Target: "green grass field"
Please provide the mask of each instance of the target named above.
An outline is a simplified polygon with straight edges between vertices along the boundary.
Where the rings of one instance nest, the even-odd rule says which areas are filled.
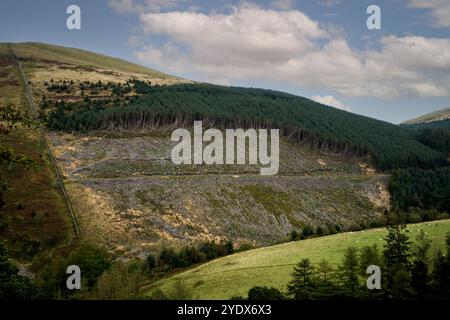
[[[380,250],[383,246],[386,229],[374,229],[357,232],[350,232],[288,243],[274,246],[261,248],[224,257],[199,266],[160,281],[148,288],[149,294],[157,288],[161,289],[165,292],[170,292],[177,281],[181,281],[193,291],[193,296],[197,299],[228,299],[236,295],[246,296],[249,289],[254,286],[270,286],[285,291],[287,282],[289,282],[293,267],[301,258],[310,258],[313,263],[319,263],[323,258],[334,265],[340,264],[345,248],[352,246],[360,248],[366,245],[377,244]],[[450,220],[438,221],[408,225],[410,239],[414,241],[420,229],[428,233],[433,242],[433,250],[443,246],[445,237],[450,230]]]

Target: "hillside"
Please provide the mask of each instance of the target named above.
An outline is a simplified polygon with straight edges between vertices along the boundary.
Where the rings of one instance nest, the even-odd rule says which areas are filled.
[[[448,108],[427,114],[421,117],[401,123],[401,127],[411,129],[414,135],[416,140],[425,145],[450,157],[450,108]]]
[[[341,230],[357,230],[382,223],[389,208],[388,177],[382,170],[406,166],[432,167],[444,163],[446,156],[418,142],[410,130],[322,105],[305,98],[268,90],[237,88],[194,83],[119,60],[81,50],[34,43],[11,44],[5,66],[17,70],[16,59],[23,70],[40,118],[47,126],[45,134],[76,216],[83,239],[105,246],[119,256],[134,257],[157,251],[164,245],[177,246],[205,241],[232,240],[238,246],[245,244],[260,246],[278,243],[290,232],[310,226],[314,229],[321,227],[326,233]],[[282,134],[279,175],[270,177],[259,176],[259,167],[254,165],[200,166],[176,166],[170,160],[170,131],[177,126],[191,127],[194,119],[201,119],[222,129],[230,127],[279,127]],[[25,89],[17,83],[16,91]]]
[[[414,166],[426,168],[446,164],[446,156],[427,147],[418,142],[410,131],[388,123],[325,106],[308,99],[280,92],[268,90],[217,86],[202,84],[182,84],[178,85],[149,88],[145,94],[128,102],[121,103],[98,101],[93,109],[91,104],[83,103],[67,105],[60,105],[50,114],[49,123],[53,129],[69,131],[90,131],[98,129],[128,129],[151,128],[157,126],[178,124],[184,127],[191,127],[194,120],[201,119],[221,128],[238,127],[272,127],[279,128],[282,134],[293,141],[303,143],[326,152],[341,153],[362,157],[372,157],[374,165],[383,170]]]
[[[224,257],[204,264],[153,284],[146,289],[149,295],[158,288],[166,292],[170,292],[176,283],[180,281],[192,292],[192,296],[198,299],[228,299],[239,295],[245,297],[249,289],[255,286],[266,286],[278,288],[282,291],[286,291],[286,286],[290,279],[294,265],[302,258],[310,258],[315,265],[324,259],[335,267],[340,263],[345,249],[351,246],[358,248],[368,245],[376,244],[381,250],[386,233],[386,229],[372,229],[364,231],[347,233],[297,241],[264,248],[256,249]],[[414,241],[420,230],[424,230],[433,242],[433,250],[443,246],[446,234],[450,231],[450,220],[431,222],[408,225],[410,239]]]
[[[445,120],[450,119],[450,108],[447,108],[429,113],[413,119],[409,120],[403,122],[402,125],[413,125],[422,124],[441,121]]]
[[[91,69],[101,70],[105,70],[106,74],[112,71],[119,73],[124,73],[129,74],[146,76],[154,78],[167,79],[176,79],[176,78],[154,70],[121,59],[109,57],[105,55],[74,48],[70,48],[40,43],[30,43],[13,44],[14,48],[17,54],[23,62],[48,65],[54,65],[62,68],[71,69],[70,66],[75,67],[79,70],[90,71],[94,71]]]
[[[2,197],[3,189],[0,190],[0,196],[6,203],[6,207],[0,207],[0,239],[8,244],[12,257],[20,261],[30,261],[39,252],[49,252],[56,247],[69,243],[74,236],[69,213],[62,193],[57,181],[55,172],[38,128],[20,126],[7,136],[1,136],[0,147],[14,148],[16,153],[35,161],[35,167],[28,170],[18,165],[8,169],[8,165],[2,163],[0,167],[0,183],[7,182],[8,188]],[[14,105],[15,109],[25,113],[31,113],[24,94],[24,85],[19,71],[8,46],[0,43],[0,107],[4,108],[10,105]]]

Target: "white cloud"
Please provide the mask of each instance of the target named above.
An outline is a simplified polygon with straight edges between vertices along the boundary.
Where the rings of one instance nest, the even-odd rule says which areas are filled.
[[[450,39],[446,39],[428,38],[415,36],[399,37],[392,36],[381,38],[382,50],[378,52],[371,52],[367,53],[365,63],[366,71],[368,75],[367,82],[379,83],[383,82],[392,88],[396,89],[395,95],[401,93],[418,96],[450,96]]]
[[[147,64],[150,64],[162,66],[167,66],[167,69],[173,72],[182,73],[188,70],[190,63],[187,56],[183,55],[183,54],[178,47],[169,42],[161,48],[156,47],[151,45],[147,45],[143,47],[135,53],[136,57],[141,61]]]
[[[351,108],[342,103],[330,95],[326,96],[322,96],[316,95],[312,97],[311,98],[311,99],[319,103],[333,107],[335,107],[335,108],[347,111],[351,111]]]
[[[209,15],[193,12],[175,12],[142,14],[141,19],[143,30],[147,35],[158,34],[167,35],[174,42],[187,48],[190,55],[190,65],[198,71],[209,73],[212,77],[228,76],[231,72],[239,78],[244,78],[248,75],[260,75],[259,68],[270,68],[287,62],[293,57],[303,54],[317,45],[314,40],[328,37],[328,33],[320,28],[319,24],[298,11],[286,11],[264,10],[254,5],[246,4],[238,8],[231,15],[213,13]]]
[[[450,40],[414,36],[402,37],[390,36],[379,39],[380,49],[360,52],[351,47],[343,37],[331,37],[331,32],[298,10],[279,11],[262,8],[256,5],[245,3],[227,14],[219,13],[178,12],[148,13],[140,15],[141,26],[146,36],[162,35],[168,38],[167,43],[161,46],[151,45],[142,46],[137,51],[137,57],[142,61],[179,74],[195,74],[206,80],[222,79],[222,82],[237,80],[259,80],[331,90],[346,96],[372,96],[384,98],[392,98],[402,96],[450,96]]]
[[[288,10],[292,8],[294,1],[295,0],[278,0],[271,3],[272,7],[273,7],[280,10]]]
[[[450,0],[408,0],[408,5],[411,7],[421,9],[426,9],[431,10],[429,14],[432,19],[431,24],[437,27],[450,27]]]

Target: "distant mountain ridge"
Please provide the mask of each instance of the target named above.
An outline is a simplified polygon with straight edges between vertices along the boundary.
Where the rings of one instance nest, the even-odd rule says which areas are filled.
[[[437,121],[441,121],[445,120],[450,119],[450,107],[448,108],[447,108],[432,112],[413,119],[408,120],[401,123],[403,125],[410,125],[422,123],[428,123]]]
[[[80,66],[102,68],[110,70],[162,77],[173,77],[163,73],[119,58],[111,57],[103,54],[75,48],[72,48],[35,42],[27,42],[23,43],[12,44],[18,54],[22,59],[40,61],[52,64],[52,63],[65,64]]]

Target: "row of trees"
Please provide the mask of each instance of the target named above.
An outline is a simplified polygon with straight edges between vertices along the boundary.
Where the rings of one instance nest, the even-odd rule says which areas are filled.
[[[89,81],[87,80],[79,83],[78,87],[80,91],[91,90],[92,93],[98,93],[99,90],[111,90],[112,94],[118,96],[122,96],[126,94],[130,93],[134,90],[135,94],[146,94],[151,92],[152,86],[150,81],[142,81],[134,79],[130,79],[123,84],[110,82],[105,83],[100,80],[96,82]],[[60,80],[56,82],[51,78],[50,83],[45,81],[44,85],[48,92],[65,93],[63,92],[70,93],[75,90],[75,82],[72,80],[68,81],[64,80]]]
[[[315,228],[309,225],[304,225],[300,230],[294,229],[289,233],[289,241],[293,241],[302,240],[315,236],[320,236],[337,233],[341,231],[341,227],[337,224],[333,226],[319,226],[315,227]]]
[[[152,271],[156,269],[166,271],[171,269],[184,268],[200,263],[206,262],[213,259],[231,254],[234,252],[233,243],[230,241],[216,243],[212,241],[208,242],[205,242],[197,246],[184,247],[177,251],[175,249],[166,247],[162,249],[158,255],[149,254],[146,259],[146,267],[148,271]]]
[[[431,250],[431,241],[426,233],[422,231],[418,235],[416,244],[412,245],[404,226],[393,226],[388,228],[388,232],[382,252],[375,246],[366,246],[359,250],[350,246],[345,252],[342,261],[336,268],[323,259],[318,265],[313,265],[309,258],[301,259],[294,268],[292,278],[287,287],[287,295],[274,288],[260,287],[251,288],[247,297],[254,300],[269,299],[283,299],[292,298],[301,300],[320,299],[450,299],[450,233],[446,236],[445,252],[438,250],[433,257]],[[378,265],[381,269],[381,288],[369,290],[365,281],[369,276],[366,268],[371,265]]]

